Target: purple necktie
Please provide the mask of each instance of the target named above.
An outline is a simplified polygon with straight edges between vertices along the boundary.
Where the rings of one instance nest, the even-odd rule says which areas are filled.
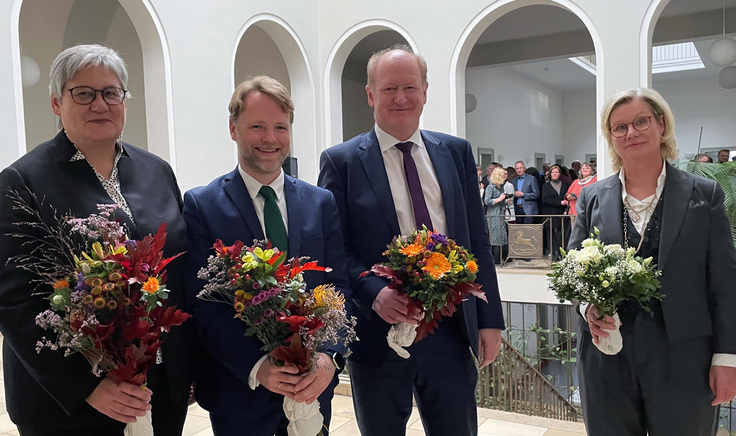
[[[396,144],[397,148],[403,152],[403,163],[408,187],[411,196],[415,219],[417,229],[421,229],[423,224],[426,225],[429,230],[433,230],[432,223],[423,193],[416,165],[411,153],[413,142],[405,142]]]

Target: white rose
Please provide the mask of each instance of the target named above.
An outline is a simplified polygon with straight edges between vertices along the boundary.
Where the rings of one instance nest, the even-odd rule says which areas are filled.
[[[594,265],[599,263],[603,256],[600,252],[596,246],[589,246],[581,250],[578,256],[578,261],[585,264],[589,263]]]
[[[618,268],[612,266],[605,269],[605,274],[610,277],[615,277],[618,272]]]
[[[641,271],[642,269],[642,267],[640,263],[633,259],[628,259],[627,262],[631,268],[634,273],[637,273]]]
[[[596,241],[594,239],[590,238],[583,240],[582,245],[584,247],[589,247],[594,246],[596,245]]]

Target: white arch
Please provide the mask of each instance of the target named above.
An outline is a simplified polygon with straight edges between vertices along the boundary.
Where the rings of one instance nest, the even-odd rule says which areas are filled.
[[[651,57],[652,41],[654,31],[658,20],[662,12],[671,0],[652,0],[646,11],[641,24],[640,35],[640,81],[639,86],[646,87],[651,87],[652,81],[651,65],[652,61]]]
[[[22,86],[20,43],[20,32],[19,30],[20,16],[23,0],[15,0],[11,12],[10,34],[12,67],[13,76],[13,93],[15,104],[15,116],[17,140],[17,155],[4,158],[0,161],[0,169],[10,164],[18,158],[26,153],[26,141],[24,109]]]
[[[291,94],[295,107],[304,109],[295,114],[292,130],[292,154],[299,159],[299,178],[312,182],[316,182],[318,153],[316,119],[318,109],[315,99],[315,86],[308,56],[305,48],[300,38],[294,29],[285,21],[279,17],[271,14],[263,13],[251,17],[241,28],[235,40],[231,62],[231,85],[234,92],[235,72],[235,64],[239,45],[244,34],[255,23],[271,37],[279,49],[286,65],[291,83]]]
[[[416,43],[404,28],[391,21],[376,19],[361,22],[353,26],[343,33],[334,45],[328,57],[325,70],[324,85],[325,100],[324,105],[325,130],[324,135],[325,139],[324,149],[336,144],[343,142],[342,97],[342,74],[345,63],[349,55],[358,43],[364,38],[369,35],[382,30],[392,30],[400,34],[408,43],[415,53],[420,53]]]
[[[480,36],[491,24],[502,16],[512,11],[523,7],[537,5],[544,5],[560,7],[567,10],[575,15],[583,22],[593,41],[596,55],[596,112],[600,113],[604,100],[604,59],[601,39],[591,18],[576,4],[571,0],[500,0],[487,7],[475,16],[462,33],[453,52],[450,64],[450,133],[457,136],[464,137],[466,133],[465,122],[465,71],[470,52]],[[607,148],[600,129],[600,123],[596,122],[596,129],[598,163],[603,162],[607,160]],[[599,172],[603,168],[599,164]]]
[[[148,150],[168,161],[175,172],[177,171],[175,133],[173,108],[171,62],[168,41],[160,19],[150,0],[118,0],[127,13],[137,32],[142,47],[146,110],[147,138]]]

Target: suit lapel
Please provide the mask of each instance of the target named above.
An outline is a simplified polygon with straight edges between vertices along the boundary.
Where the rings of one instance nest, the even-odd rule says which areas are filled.
[[[623,223],[623,207],[621,193],[621,183],[616,174],[607,179],[605,188],[601,190],[598,198],[599,204],[601,227],[599,228],[600,232],[600,240],[607,244],[616,243],[624,244]]]
[[[663,270],[665,264],[670,251],[678,235],[685,215],[687,210],[693,187],[693,179],[683,177],[680,171],[667,164],[664,194],[664,203],[663,210],[659,252],[659,265],[658,269]]]
[[[378,201],[379,205],[391,227],[392,233],[396,235],[400,234],[400,230],[386,171],[380,147],[374,129],[366,137],[364,142],[360,143],[358,154],[372,189]]]
[[[299,255],[300,251],[300,247],[302,223],[302,215],[307,209],[303,203],[303,199],[299,188],[291,177],[285,176],[284,185],[284,192],[286,200],[288,221],[288,257],[295,257]]]
[[[441,142],[436,142],[422,132],[422,138],[435,171],[442,196],[448,235],[455,235],[455,195],[462,190],[455,188],[453,174],[456,174],[453,165],[454,161],[448,149],[441,146]]]
[[[260,240],[266,239],[263,232],[250,196],[243,180],[237,168],[229,174],[225,182],[224,190],[234,205],[238,210],[245,223],[249,229],[253,237]],[[249,241],[243,241],[248,245]]]

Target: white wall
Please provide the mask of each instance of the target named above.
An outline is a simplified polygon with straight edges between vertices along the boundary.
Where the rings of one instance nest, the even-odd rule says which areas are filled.
[[[555,154],[563,154],[563,143],[562,114],[563,104],[562,91],[536,81],[522,77],[503,67],[478,67],[468,69],[466,75],[466,90],[477,98],[478,106],[473,112],[466,114],[466,128],[467,138],[474,147],[494,148],[496,159],[506,166],[512,166],[516,160],[524,160],[528,166],[535,166],[534,159],[535,153],[546,153],[546,161],[552,161]]]
[[[703,127],[702,143],[701,148],[728,148],[736,151],[736,90],[725,90],[718,85],[715,77],[666,82],[658,84],[654,75],[654,88],[660,92],[671,107],[675,117],[675,130],[680,156],[684,155],[689,157],[697,152],[698,140],[700,133],[700,128]]]
[[[586,154],[595,154],[597,141],[595,128],[598,121],[598,115],[596,111],[595,89],[582,89],[578,90],[570,90],[562,92],[562,118],[563,140],[563,154],[565,158],[565,165],[569,166],[572,161],[577,160],[583,162]]]

